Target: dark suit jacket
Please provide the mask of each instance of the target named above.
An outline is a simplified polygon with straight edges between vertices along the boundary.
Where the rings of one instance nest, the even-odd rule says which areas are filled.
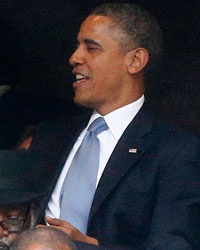
[[[87,234],[98,239],[101,246],[111,249],[172,250],[200,249],[200,143],[198,139],[188,133],[181,132],[171,125],[156,119],[152,113],[144,106],[127,128],[118,142],[108,162],[98,185],[90,212]],[[36,164],[42,181],[51,183],[48,194],[42,204],[44,210],[67,156],[79,134],[89,120],[80,118],[58,124],[48,124],[41,126],[32,144],[32,151],[39,152],[44,156],[44,161]],[[131,153],[128,149],[136,149],[137,153]],[[82,243],[81,249],[93,249],[93,246],[84,248]]]

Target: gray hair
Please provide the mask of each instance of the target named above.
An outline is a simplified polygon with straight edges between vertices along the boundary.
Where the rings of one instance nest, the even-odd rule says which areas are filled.
[[[114,22],[111,28],[119,28],[119,38],[122,49],[126,51],[139,47],[145,48],[149,54],[149,62],[147,66],[148,70],[149,69],[155,68],[156,64],[157,64],[161,57],[162,51],[162,36],[160,27],[156,20],[150,13],[136,5],[127,3],[126,4],[120,3],[106,3],[108,4],[103,4],[95,8],[90,14],[95,15],[105,16],[109,18]]]

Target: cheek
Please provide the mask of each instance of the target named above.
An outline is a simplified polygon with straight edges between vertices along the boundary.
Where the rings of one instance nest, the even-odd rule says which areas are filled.
[[[102,64],[99,68],[99,73],[100,77],[104,79],[104,80],[109,79],[110,82],[112,79],[116,79],[118,78],[121,73],[122,75],[123,70],[123,66],[121,62],[122,61],[116,61],[119,59],[114,59],[113,57],[113,60],[108,60],[107,62],[103,63]]]
[[[101,88],[102,87],[108,84],[112,78],[115,71],[115,70],[110,67],[110,65],[108,65],[101,63],[103,64],[97,67],[96,68],[93,75],[93,80],[94,84]]]
[[[103,92],[104,92],[105,95],[111,89],[115,88],[117,82],[120,81],[121,75],[123,70],[122,66],[123,67],[121,60],[117,61],[114,59],[111,60],[112,56],[111,58],[106,58],[106,59],[93,62],[91,65],[90,71],[92,72],[92,84],[93,92],[98,92],[99,94]]]

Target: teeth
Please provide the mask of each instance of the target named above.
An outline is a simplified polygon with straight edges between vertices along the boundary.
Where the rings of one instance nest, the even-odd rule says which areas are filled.
[[[76,80],[79,80],[87,78],[86,77],[80,74],[77,74],[76,76]]]

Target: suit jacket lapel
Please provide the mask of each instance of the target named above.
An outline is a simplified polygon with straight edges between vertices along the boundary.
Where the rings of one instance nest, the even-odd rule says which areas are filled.
[[[151,145],[152,137],[145,137],[145,135],[151,132],[153,119],[153,115],[147,111],[144,106],[134,119],[129,125],[118,142],[109,160],[103,173],[97,188],[94,198],[90,213],[89,222],[94,214],[101,205],[107,196],[114,188],[120,180],[126,173],[138,160],[147,149]],[[128,149],[136,149],[137,153],[130,153]]]

